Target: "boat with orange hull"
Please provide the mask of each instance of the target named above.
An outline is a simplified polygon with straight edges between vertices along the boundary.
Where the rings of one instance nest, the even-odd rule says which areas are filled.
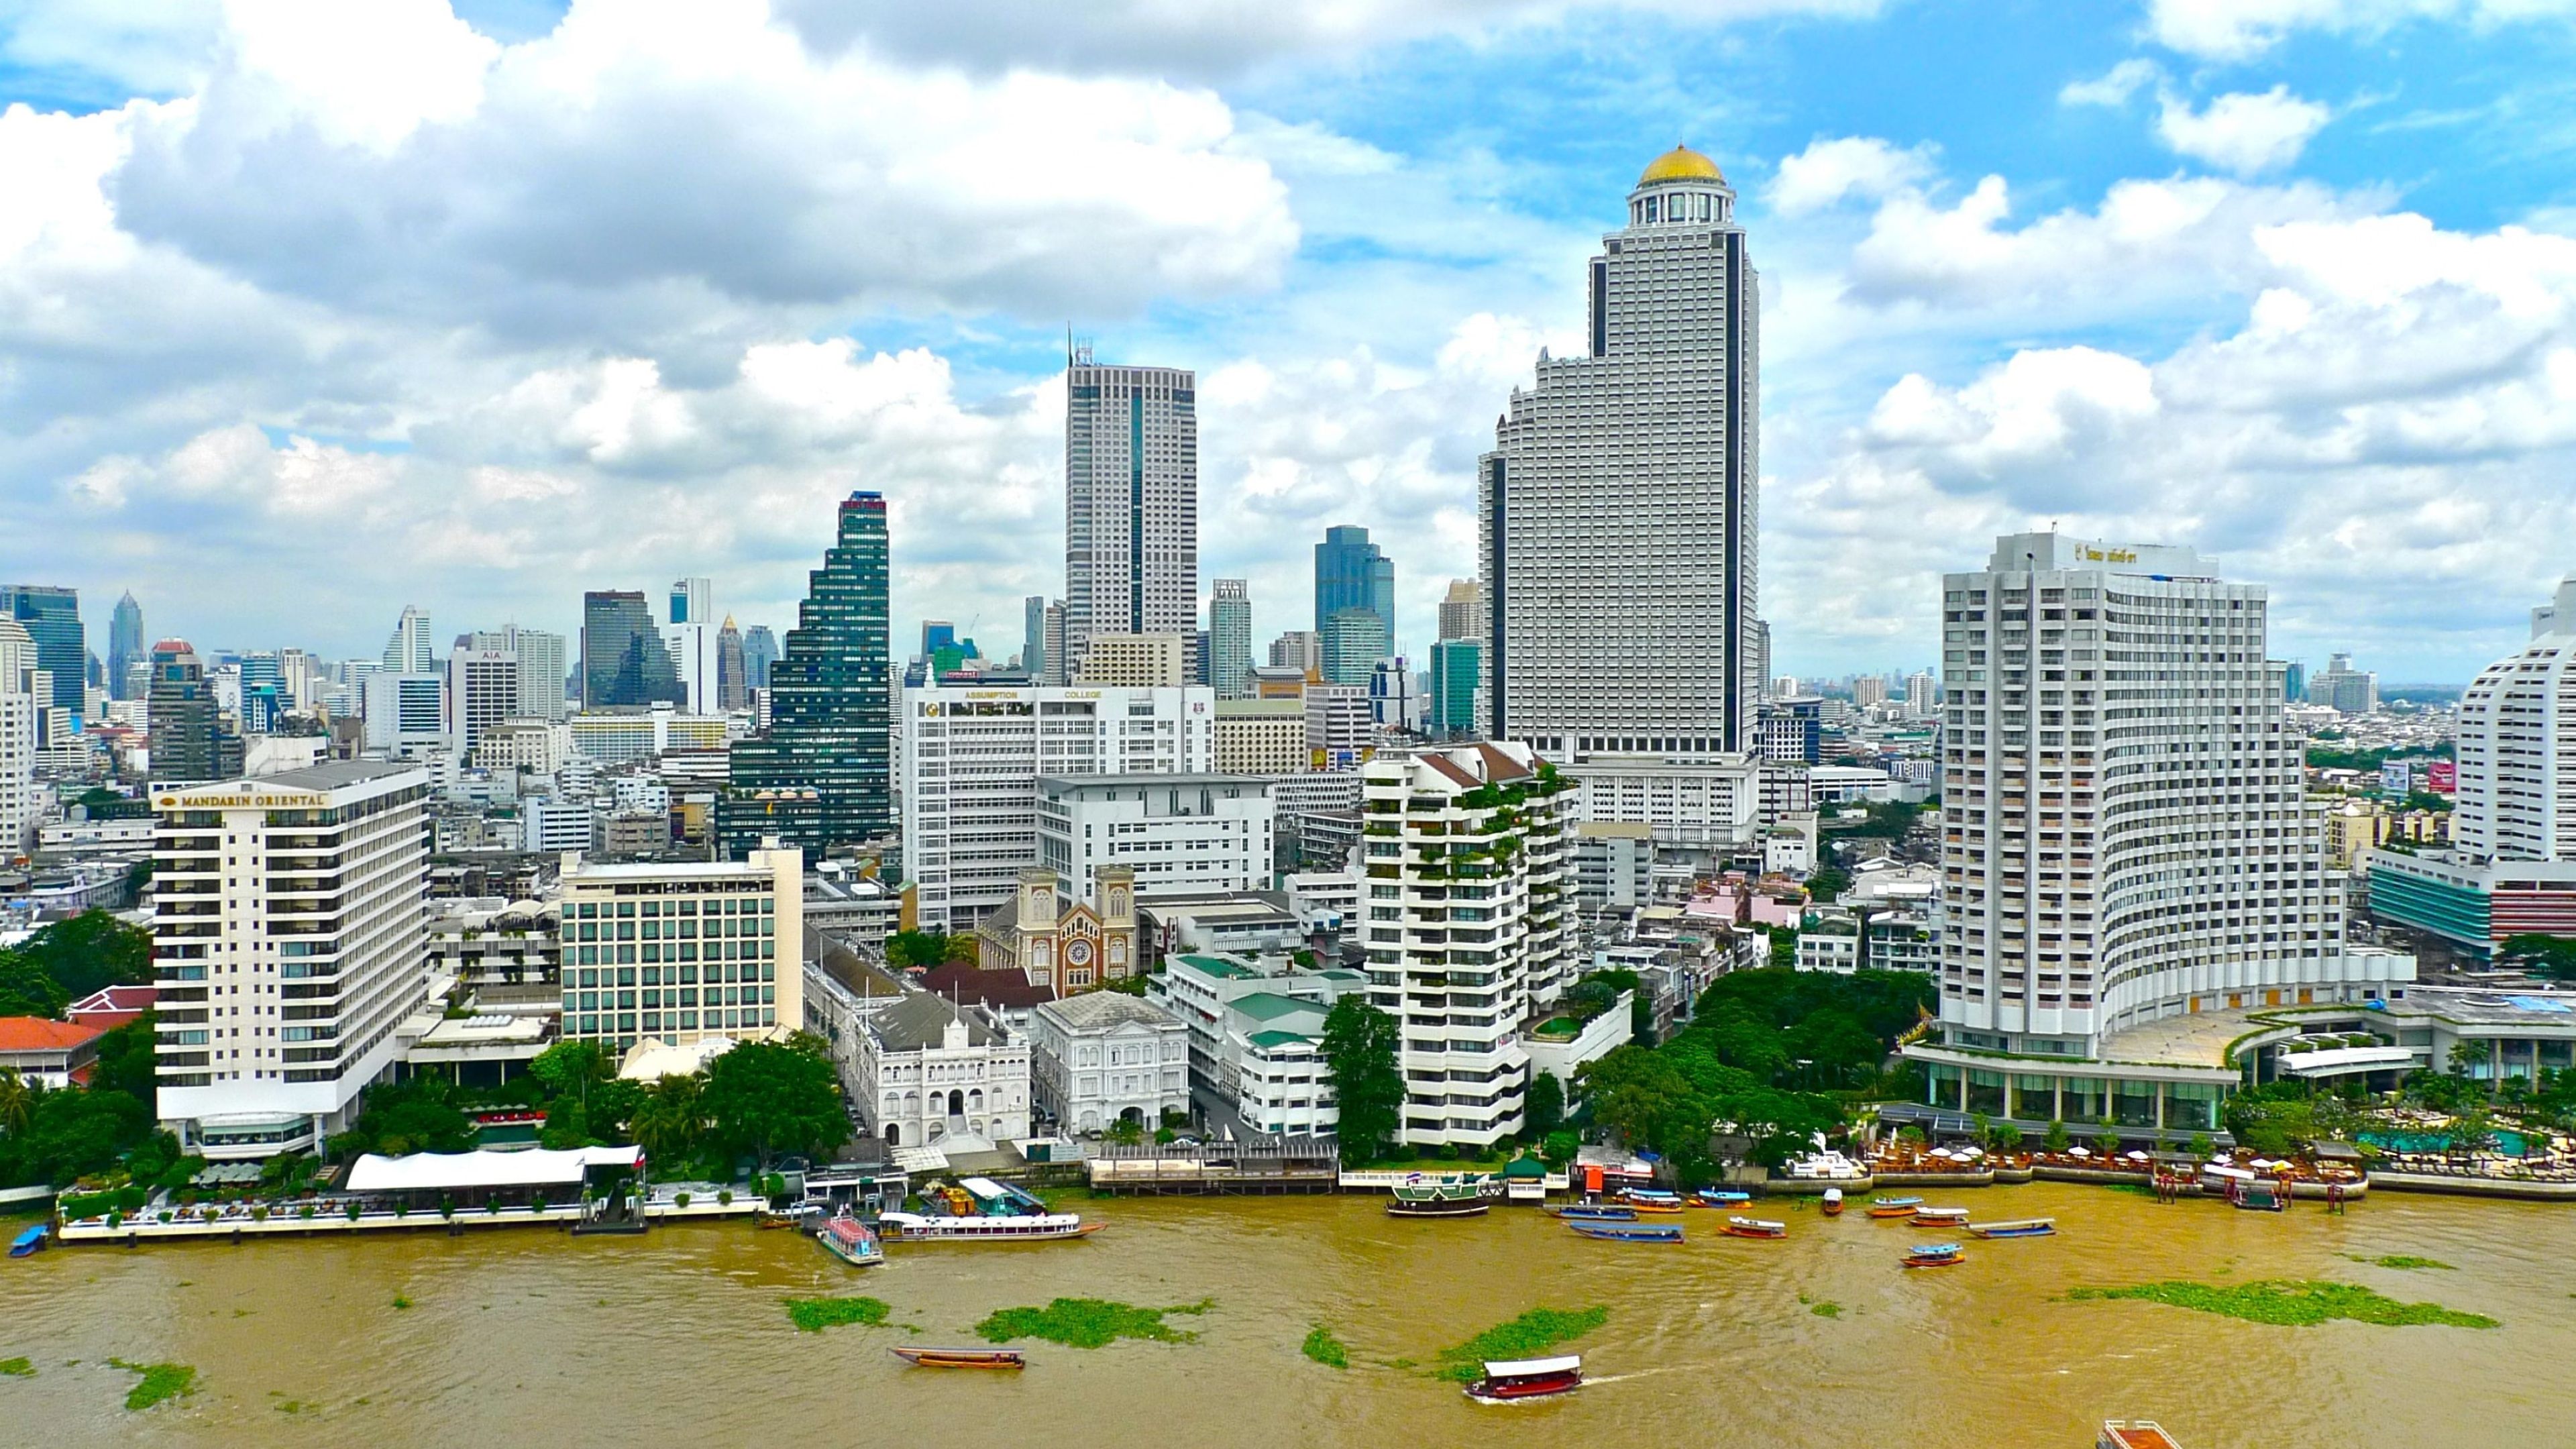
[[[1902,1266],[1909,1268],[1928,1268],[1954,1266],[1964,1262],[1963,1250],[1956,1244],[1927,1244],[1918,1246],[1901,1258]]]
[[[995,1370],[1017,1370],[1026,1367],[1023,1353],[1010,1349],[893,1347],[889,1352],[915,1366],[930,1368],[949,1368]]]
[[[1845,1211],[1845,1200],[1841,1189],[1837,1187],[1828,1187],[1822,1195],[1822,1213],[1828,1217],[1838,1217]]]
[[[1874,1197],[1868,1206],[1867,1215],[1874,1219],[1911,1218],[1924,1201],[1918,1196]]]

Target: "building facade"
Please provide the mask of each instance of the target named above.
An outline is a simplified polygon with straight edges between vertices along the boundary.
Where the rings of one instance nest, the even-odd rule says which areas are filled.
[[[1401,1139],[1412,1145],[1492,1144],[1521,1130],[1528,1059],[1518,1036],[1573,980],[1572,785],[1526,746],[1495,742],[1372,761],[1362,769],[1366,916],[1362,931],[1371,1002],[1404,1024],[1398,1064],[1408,1084]]]
[[[1074,683],[1088,687],[1179,687],[1191,684],[1190,641],[1178,634],[1095,633],[1088,639]]]
[[[1650,164],[1629,196],[1629,221],[1591,262],[1588,355],[1539,361],[1535,388],[1514,391],[1491,453],[1479,460],[1480,583],[1484,593],[1486,698],[1494,737],[1524,741],[1569,764],[1602,750],[1699,757],[1748,749],[1762,669],[1757,649],[1758,283],[1734,209],[1735,195],[1711,160],[1679,147]],[[1608,640],[1644,665],[1623,689],[1601,689],[1598,664]]]
[[[1136,890],[1145,897],[1267,888],[1274,871],[1273,810],[1267,781],[1257,777],[1208,774],[1049,776],[1038,781],[1039,864],[1061,876],[1076,898],[1090,898],[1101,888],[1102,871],[1115,867],[1131,873]]]
[[[1189,1115],[1188,1031],[1175,1017],[1143,1000],[1118,992],[1097,992],[1040,1004],[1032,1011],[1028,1033],[1035,1104],[1064,1132],[1090,1135],[1124,1125],[1153,1130],[1168,1114]]]
[[[153,945],[158,1021],[158,1117],[187,1150],[210,1158],[263,1158],[291,1151],[314,1151],[353,1120],[360,1091],[386,1072],[400,1054],[394,1028],[423,1003],[429,837],[427,772],[399,762],[348,762],[267,777],[158,788]]]
[[[1582,766],[1574,807],[1577,820],[1589,823],[1632,823],[1649,827],[1660,845],[1679,848],[1726,849],[1747,846],[1756,838],[1761,822],[1761,766],[1749,757],[1733,756],[1697,762],[1674,762],[1650,755],[1597,755]]]
[[[1100,634],[1165,634],[1195,636],[1198,610],[1198,450],[1194,373],[1184,369],[1094,365],[1086,348],[1068,366],[1065,670],[1078,675],[1092,636]]]
[[[1039,860],[1038,786],[1042,776],[1207,773],[1212,769],[1214,699],[1206,688],[1067,688],[960,685],[907,690],[903,718],[904,875],[913,885],[922,929],[963,931],[1012,895],[1020,873]]]
[[[1067,893],[1057,872],[1041,867],[1022,872],[1014,897],[987,913],[976,926],[978,966],[984,971],[1012,972],[1062,998],[1128,978],[1143,969],[1134,879],[1125,867],[1109,866],[1096,871],[1090,892]]]
[[[1214,719],[1214,768],[1219,774],[1270,775],[1293,773],[1308,769],[1309,757],[1304,699],[1218,699]]]
[[[682,1046],[713,1037],[771,1040],[802,1024],[803,854],[793,846],[755,851],[741,862],[605,865],[567,855],[561,875],[561,1039],[594,1041],[616,1059],[647,1038]]]
[[[581,648],[582,708],[587,711],[648,707],[656,702],[680,706],[686,697],[670,652],[653,618],[646,597],[641,591],[615,590],[585,592]]]
[[[107,661],[107,684],[112,697],[121,700],[137,697],[128,688],[129,677],[136,665],[149,665],[143,611],[130,592],[122,594],[112,613]]]
[[[1213,581],[1209,612],[1209,683],[1221,702],[1250,696],[1250,672],[1253,665],[1253,638],[1248,581],[1241,579],[1220,579]]]
[[[34,642],[37,668],[47,673],[47,706],[68,710],[72,719],[80,719],[85,711],[85,689],[88,672],[88,652],[75,589],[38,585],[0,585],[0,614],[16,619]]]
[[[838,505],[836,542],[809,577],[809,593],[769,675],[767,734],[733,746],[729,790],[717,801],[719,848],[729,856],[743,856],[768,836],[781,836],[819,860],[834,846],[857,845],[888,833],[894,827],[889,612],[889,539],[883,495],[861,490]],[[805,790],[813,793],[816,808],[781,813],[776,802]]]
[[[1330,621],[1343,612],[1356,609],[1373,613],[1382,627],[1376,653],[1366,656],[1370,660],[1390,652],[1396,635],[1394,564],[1370,538],[1369,529],[1354,525],[1330,526],[1314,551],[1315,603],[1315,630],[1329,649]]]
[[[153,781],[179,783],[220,779],[228,774],[226,736],[222,728],[219,709],[201,662],[187,640],[171,639],[158,642],[152,650],[147,719]],[[239,741],[233,740],[229,751],[237,756]]]
[[[970,1009],[961,1009],[933,992],[919,992],[860,1022],[854,1045],[852,1100],[887,1147],[935,1145],[965,1151],[990,1150],[998,1143],[1030,1135],[1030,1053],[1027,1043]]]
[[[1378,661],[1392,653],[1393,636],[1385,617],[1370,607],[1354,606],[1341,609],[1319,621],[1319,632],[1322,676],[1327,683],[1366,686]]]
[[[1944,578],[1944,908],[1940,1001],[1945,1040],[2002,1050],[2090,1055],[2106,1033],[2176,1014],[2295,1000],[2346,987],[2342,880],[2327,869],[2323,810],[2303,796],[2303,741],[2284,713],[2277,666],[2266,661],[2266,591],[2221,579],[2189,549],[2113,545],[2037,533],[2000,538],[1987,570]]]
[[[37,754],[37,715],[42,703],[36,692],[37,673],[35,645],[25,629],[13,619],[0,618],[0,862],[14,862],[25,855],[35,840],[39,824],[35,782]]]

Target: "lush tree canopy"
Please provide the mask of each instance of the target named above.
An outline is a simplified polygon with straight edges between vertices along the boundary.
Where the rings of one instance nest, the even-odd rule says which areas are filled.
[[[2576,981],[2576,939],[2536,933],[2525,933],[2508,937],[2497,949],[2497,959],[2515,964],[2537,977],[2562,982]]]
[[[1805,883],[1810,896],[1816,903],[1830,903],[1851,886],[1850,876],[1841,869],[1829,865],[1820,867],[1811,873]]]
[[[1339,1115],[1338,1135],[1345,1161],[1362,1164],[1383,1154],[1397,1137],[1406,1088],[1396,1065],[1400,1031],[1397,1019],[1355,994],[1339,998],[1327,1015],[1320,1049],[1332,1078]]]
[[[846,1142],[851,1131],[834,1062],[824,1041],[800,1031],[782,1043],[743,1043],[715,1058],[709,1065],[702,1097],[711,1140],[725,1152],[752,1156],[763,1171],[779,1153],[824,1154]]]

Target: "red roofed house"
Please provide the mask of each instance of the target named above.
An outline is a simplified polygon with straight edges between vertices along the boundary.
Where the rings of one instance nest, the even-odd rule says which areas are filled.
[[[98,1026],[104,1030],[122,1026],[138,1018],[156,1004],[158,986],[148,984],[112,985],[70,1004],[65,1010],[66,1018],[73,1023]]]
[[[97,1054],[97,1043],[107,1027],[22,1016],[0,1018],[0,1068],[12,1069],[25,1081],[51,1089],[86,1083]]]

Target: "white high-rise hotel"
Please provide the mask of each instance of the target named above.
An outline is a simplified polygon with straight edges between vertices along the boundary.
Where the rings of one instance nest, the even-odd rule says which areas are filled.
[[[1629,199],[1629,221],[1590,263],[1589,356],[1538,360],[1535,389],[1515,391],[1479,472],[1480,580],[1487,617],[1486,708],[1493,736],[1526,742],[1566,764],[1598,752],[1692,758],[1748,750],[1761,675],[1756,608],[1758,281],[1733,211],[1735,194],[1707,156],[1679,147],[1649,165]],[[1619,689],[1600,687],[1602,661],[1613,654],[1631,665]]]
[[[1169,634],[1195,643],[1198,616],[1197,453],[1194,374],[1185,369],[1093,365],[1087,349],[1077,350],[1069,366],[1066,447],[1066,584],[1063,665],[1049,648],[1048,671],[1072,678],[1079,672],[1090,637],[1103,634]]]
[[[362,761],[331,764],[270,776],[156,791],[154,959],[158,998],[158,1116],[188,1151],[211,1158],[257,1158],[318,1149],[354,1116],[355,1100],[400,1054],[393,1029],[425,1000],[424,953],[429,840],[427,771],[401,762]]]
[[[1944,578],[1944,864],[1946,921],[1939,1000],[1948,1045],[2089,1058],[2107,1033],[2177,1014],[2345,998],[2403,959],[2343,949],[2343,880],[2326,866],[2323,813],[2303,797],[2303,739],[2284,717],[2282,665],[2266,660],[2266,590],[2220,579],[2188,548],[2107,545],[2046,533],[2001,537],[1986,571]]]

